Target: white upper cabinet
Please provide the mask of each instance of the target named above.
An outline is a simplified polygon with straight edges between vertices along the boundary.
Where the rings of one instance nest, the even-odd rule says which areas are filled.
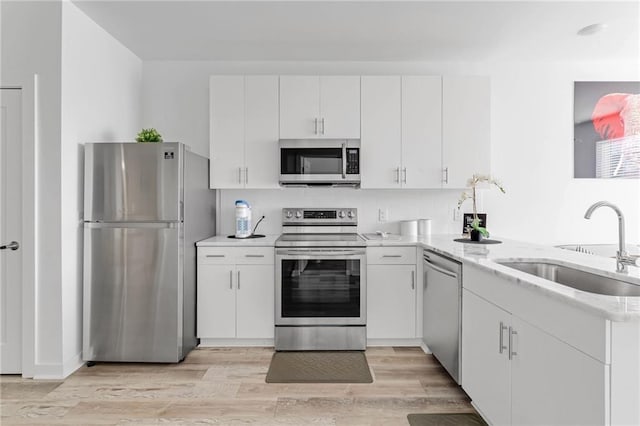
[[[442,81],[440,76],[402,76],[402,187],[407,188],[440,188],[442,179],[441,170],[442,138]]]
[[[210,188],[242,188],[244,185],[242,181],[242,174],[244,167],[244,133],[245,129],[244,122],[244,76],[213,76],[210,80]]]
[[[279,166],[278,151],[278,76],[225,76],[219,75],[210,77],[210,188],[278,188]]]
[[[490,81],[488,77],[474,76],[460,76],[450,77],[444,76],[443,81],[442,126],[443,154],[443,188],[462,188],[466,186],[466,181],[475,173],[490,174]]]
[[[441,155],[441,116],[442,97],[441,76],[362,76],[362,145],[361,156],[363,188],[440,188],[442,176]]]
[[[361,130],[362,130],[360,163],[361,167],[361,188],[400,188],[401,152],[401,78],[397,76],[362,76],[361,86],[362,90],[361,102],[362,114]]]
[[[285,139],[324,138],[344,138],[355,139],[360,138],[360,76],[280,76],[280,138]]]

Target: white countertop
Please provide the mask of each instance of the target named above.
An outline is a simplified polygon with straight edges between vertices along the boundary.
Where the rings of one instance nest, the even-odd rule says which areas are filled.
[[[454,258],[465,264],[474,265],[494,273],[503,278],[509,279],[512,283],[541,292],[550,297],[589,311],[613,321],[640,321],[640,297],[623,297],[602,295],[581,291],[504,266],[494,262],[500,259],[544,259],[575,267],[582,270],[619,279],[640,285],[640,267],[629,267],[629,274],[617,274],[615,259],[536,244],[491,237],[504,243],[487,245],[453,242],[461,235],[433,235],[425,237],[392,235],[391,238],[366,240],[367,246],[416,246],[431,249]],[[225,235],[212,237],[197,243],[199,247],[214,246],[273,246],[279,235],[273,234],[264,238],[250,239],[230,239]]]
[[[280,237],[280,234],[268,234],[263,238],[251,238],[239,239],[229,238],[225,235],[214,236],[196,243],[196,246],[201,247],[238,246],[261,247],[274,247],[276,239]]]
[[[557,263],[575,267],[581,270],[607,276],[640,285],[640,267],[629,267],[629,273],[622,274],[616,272],[616,263],[615,259],[530,243],[503,239],[499,237],[491,238],[503,241],[503,243],[486,245],[462,243],[452,241],[460,235],[432,235],[427,237],[405,236],[391,240],[367,240],[367,246],[389,246],[418,245],[452,257],[466,264],[476,265],[516,284],[542,292],[548,296],[587,310],[614,321],[640,321],[640,297],[623,297],[602,295],[581,291],[504,266],[494,262],[500,259],[531,259],[552,260]]]

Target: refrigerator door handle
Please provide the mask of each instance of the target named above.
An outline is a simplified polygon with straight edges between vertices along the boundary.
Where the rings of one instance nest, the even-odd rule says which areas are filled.
[[[84,226],[87,228],[153,228],[157,229],[168,228],[178,228],[181,224],[181,222],[84,222]]]

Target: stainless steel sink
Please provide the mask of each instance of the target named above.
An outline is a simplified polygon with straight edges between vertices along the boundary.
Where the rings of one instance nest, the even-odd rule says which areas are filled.
[[[598,294],[614,296],[640,296],[640,285],[618,280],[605,276],[595,274],[567,266],[547,261],[542,261],[537,260],[523,260],[519,261],[501,260],[496,262],[500,264],[545,279],[579,290]]]

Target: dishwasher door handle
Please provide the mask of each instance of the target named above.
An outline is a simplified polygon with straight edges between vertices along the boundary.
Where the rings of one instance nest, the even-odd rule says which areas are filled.
[[[457,279],[458,275],[457,274],[442,268],[438,266],[426,259],[424,259],[424,261],[428,266],[434,270],[450,277],[453,278]]]

